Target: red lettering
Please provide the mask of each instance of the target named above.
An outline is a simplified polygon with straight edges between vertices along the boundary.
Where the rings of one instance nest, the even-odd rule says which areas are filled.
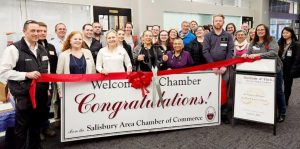
[[[75,102],[79,104],[78,107],[78,111],[81,113],[87,113],[90,109],[91,105],[89,103],[95,99],[95,95],[96,94],[93,93],[89,94],[85,96],[80,100],[79,96],[83,95],[81,94],[77,94],[79,95],[75,96]],[[88,97],[93,96],[90,98]],[[88,100],[89,99],[91,100]],[[83,111],[84,110],[86,111]]]

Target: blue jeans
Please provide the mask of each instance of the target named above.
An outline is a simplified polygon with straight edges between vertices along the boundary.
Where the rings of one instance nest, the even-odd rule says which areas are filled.
[[[276,95],[277,103],[278,111],[279,115],[285,115],[286,113],[286,103],[284,94],[283,89],[283,73],[281,69],[278,73],[277,71],[276,82]]]

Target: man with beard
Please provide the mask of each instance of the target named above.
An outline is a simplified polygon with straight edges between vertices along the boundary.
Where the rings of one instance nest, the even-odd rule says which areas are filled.
[[[99,41],[103,48],[104,47],[106,46],[106,40],[102,32],[102,27],[100,23],[99,22],[96,22],[92,23],[92,24],[94,36],[93,37],[97,40]]]
[[[208,63],[215,62],[223,60],[231,59],[233,57],[234,45],[233,39],[232,35],[228,33],[223,29],[224,21],[225,17],[221,14],[213,16],[213,30],[205,35],[204,38],[203,54],[205,58]],[[226,124],[230,123],[229,118],[229,113],[231,106],[229,97],[230,95],[229,89],[230,71],[230,67],[222,67],[220,68],[213,68],[212,70],[215,74],[219,75],[218,74],[222,75],[222,79],[225,80],[227,89],[227,102],[221,106],[221,120]]]

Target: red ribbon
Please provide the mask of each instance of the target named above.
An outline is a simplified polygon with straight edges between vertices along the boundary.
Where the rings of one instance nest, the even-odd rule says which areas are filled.
[[[108,75],[98,74],[42,74],[40,78],[37,80],[33,80],[30,87],[30,96],[32,105],[35,110],[36,106],[35,93],[36,86],[36,82],[84,82],[100,80],[119,80],[128,79],[129,77],[129,81],[130,83],[130,77],[132,82],[131,82],[133,87],[136,88],[140,87],[142,91],[142,94],[145,95],[145,91],[149,92],[146,88],[151,82],[152,73],[153,72],[134,72],[128,77],[127,73],[109,73]],[[244,58],[235,58],[227,60],[215,62],[207,64],[178,69],[159,71],[158,72],[158,76],[175,74],[191,72],[196,71],[206,70],[208,69],[224,67],[246,62],[252,62],[260,59],[260,57],[258,57],[254,59]],[[133,78],[134,75],[138,75],[134,77]]]
[[[140,88],[142,92],[142,96],[144,97],[145,96],[145,92],[148,93],[149,93],[149,89],[148,91],[146,87],[149,86],[152,80],[152,74],[150,73],[145,73],[141,71],[137,72],[133,72],[130,74],[128,79],[130,83],[131,83],[134,88],[138,89]]]

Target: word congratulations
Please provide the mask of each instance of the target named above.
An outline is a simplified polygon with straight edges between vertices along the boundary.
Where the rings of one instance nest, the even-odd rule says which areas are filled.
[[[154,102],[154,101],[147,98],[148,96],[144,96],[142,100],[119,101],[111,102],[108,101],[103,103],[99,103],[97,102],[97,98],[95,93],[85,94],[80,94],[76,95],[74,99],[75,101],[78,105],[78,111],[81,113],[86,113],[90,112],[94,113],[99,111],[102,112],[110,112],[108,118],[111,119],[115,118],[120,111],[123,110],[142,109],[147,108],[162,107],[162,104],[165,108],[169,107],[173,107],[197,105],[207,104],[207,102],[209,98],[212,94],[212,92],[209,92],[208,96],[205,101],[202,96],[198,97],[187,97],[180,93],[176,93],[174,97],[172,98],[166,98],[164,97],[166,93],[167,92],[163,91],[162,96],[163,100],[161,101]]]

